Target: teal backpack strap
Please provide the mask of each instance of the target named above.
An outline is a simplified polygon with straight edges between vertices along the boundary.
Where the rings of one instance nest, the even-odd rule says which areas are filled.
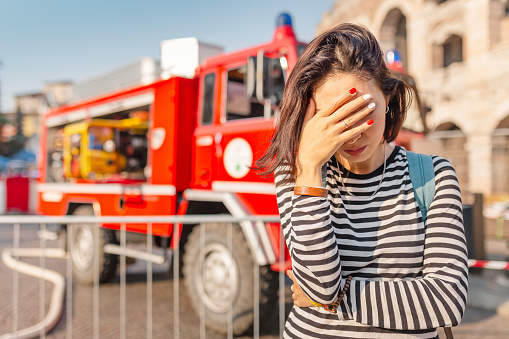
[[[426,222],[427,214],[429,208],[434,198],[435,192],[435,177],[433,161],[431,156],[407,151],[406,153],[409,166],[409,175],[413,186],[415,197],[419,206],[424,222]]]

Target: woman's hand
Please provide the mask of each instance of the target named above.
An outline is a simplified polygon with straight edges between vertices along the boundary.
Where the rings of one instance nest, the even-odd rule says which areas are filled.
[[[366,123],[356,124],[375,109],[375,105],[372,101],[372,97],[368,94],[352,99],[356,92],[354,88],[339,96],[338,98],[321,109],[317,112],[315,101],[311,98],[307,109],[299,143],[298,158],[297,156],[299,172],[298,170],[296,185],[313,186],[321,185],[321,181],[317,177],[321,167],[345,142],[359,135],[368,129],[374,121],[369,119]]]
[[[293,285],[291,287],[292,294],[292,298],[294,301],[294,305],[298,307],[312,307],[314,306],[311,302],[310,300],[304,293],[298,284],[293,274],[292,270],[289,270],[286,272],[289,278],[293,281]]]

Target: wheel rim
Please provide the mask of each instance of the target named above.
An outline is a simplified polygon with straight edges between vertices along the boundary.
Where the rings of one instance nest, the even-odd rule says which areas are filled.
[[[230,309],[237,295],[239,279],[238,268],[236,263],[230,251],[223,244],[216,243],[206,245],[199,258],[199,263],[195,267],[195,272],[198,291],[202,301],[208,309],[217,313],[225,313]]]
[[[91,227],[82,226],[78,226],[74,231],[76,232],[75,237],[71,251],[74,264],[78,269],[85,270],[89,268],[92,264],[94,255],[93,251],[94,247],[94,236]]]

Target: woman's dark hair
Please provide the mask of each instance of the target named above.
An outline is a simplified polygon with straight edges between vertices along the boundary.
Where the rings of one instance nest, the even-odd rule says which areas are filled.
[[[297,151],[303,123],[307,107],[308,101],[319,87],[329,79],[334,77],[341,73],[353,74],[366,81],[374,80],[381,89],[384,95],[389,97],[389,112],[386,116],[386,125],[383,137],[386,142],[392,142],[396,137],[406,117],[407,103],[410,93],[408,86],[402,81],[393,77],[385,63],[383,53],[375,37],[365,28],[354,24],[343,23],[321,34],[309,43],[299,58],[288,79],[280,106],[280,115],[269,147],[265,153],[257,162],[255,168],[261,171],[260,176],[271,176],[278,166],[284,165],[289,166],[290,170],[285,181],[286,183],[294,181],[297,173]]]

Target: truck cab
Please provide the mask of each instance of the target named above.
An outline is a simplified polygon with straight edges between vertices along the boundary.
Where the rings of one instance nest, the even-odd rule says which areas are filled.
[[[200,79],[197,124],[194,134],[195,139],[193,172],[191,187],[198,189],[211,189],[215,191],[226,191],[249,193],[251,183],[264,183],[271,186],[271,180],[261,178],[250,168],[267,147],[274,128],[274,119],[278,111],[278,106],[282,98],[286,78],[298,56],[297,49],[306,45],[297,41],[291,25],[290,16],[283,16],[279,20],[272,42],[237,52],[208,59],[198,68],[197,73]]]
[[[277,215],[278,212],[273,179],[260,176],[252,168],[268,147],[273,133],[286,80],[299,55],[307,44],[298,41],[294,33],[290,16],[282,13],[278,18],[273,37],[269,42],[228,54],[223,54],[206,59],[197,69],[196,73],[199,83],[196,125],[193,136],[193,158],[190,188],[183,191],[183,203],[189,202],[189,208],[182,205],[188,214],[201,214],[214,213],[223,212],[239,217],[250,215]],[[274,269],[282,269],[285,264],[279,262],[280,249],[287,247],[281,242],[279,224],[270,224],[242,222],[240,224],[255,261],[261,265],[272,264]],[[287,266],[289,256],[286,252],[285,261]]]

